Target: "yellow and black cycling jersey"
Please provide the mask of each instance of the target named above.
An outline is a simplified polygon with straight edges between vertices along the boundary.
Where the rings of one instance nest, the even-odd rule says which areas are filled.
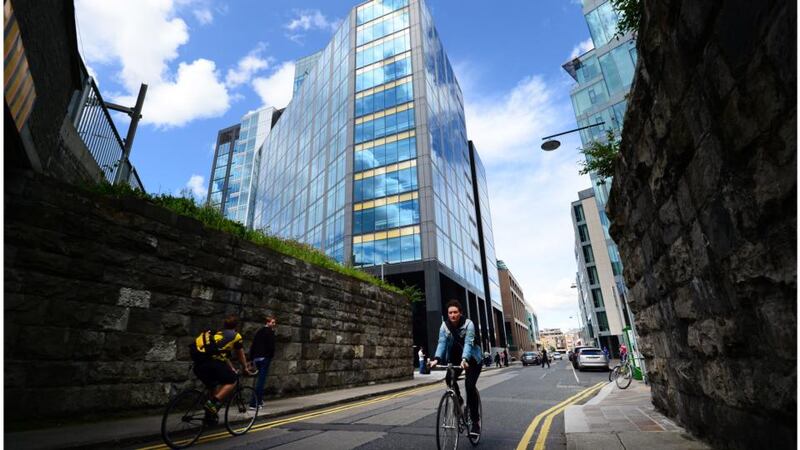
[[[202,333],[196,338],[193,350],[200,356],[210,357],[222,361],[227,361],[231,356],[232,352],[243,348],[243,339],[241,335],[234,330],[213,331],[209,330]]]

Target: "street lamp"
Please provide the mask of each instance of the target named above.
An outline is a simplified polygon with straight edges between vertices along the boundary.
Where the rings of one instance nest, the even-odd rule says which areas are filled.
[[[540,148],[545,151],[551,151],[555,150],[560,147],[561,144],[560,141],[551,138],[563,135],[593,127],[597,126],[601,126],[605,124],[605,122],[599,122],[594,124],[559,133],[549,136],[542,138],[543,142]]]

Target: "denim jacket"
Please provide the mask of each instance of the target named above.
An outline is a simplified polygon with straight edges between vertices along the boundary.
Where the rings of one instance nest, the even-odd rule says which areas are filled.
[[[466,319],[464,323],[458,330],[460,336],[464,336],[464,348],[462,354],[462,359],[468,359],[473,358],[479,362],[483,359],[480,346],[475,341],[475,327],[473,323],[470,319]],[[440,362],[449,360],[450,350],[455,340],[453,335],[450,331],[445,322],[443,322],[440,327],[437,347],[435,356]]]

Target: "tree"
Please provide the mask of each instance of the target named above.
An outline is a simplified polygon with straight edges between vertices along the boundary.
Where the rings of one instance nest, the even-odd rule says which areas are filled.
[[[617,25],[617,30],[615,36],[621,37],[630,31],[636,33],[639,29],[641,18],[641,0],[609,0],[614,10],[618,13],[619,19]]]
[[[607,130],[606,140],[595,140],[580,152],[585,155],[586,160],[581,163],[582,167],[579,172],[582,176],[591,173],[596,173],[599,179],[598,183],[602,184],[607,179],[613,177],[615,164],[619,155],[620,141],[612,130]]]

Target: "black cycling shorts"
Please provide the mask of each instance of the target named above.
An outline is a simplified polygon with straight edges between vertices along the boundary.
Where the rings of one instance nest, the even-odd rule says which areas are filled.
[[[193,370],[197,377],[210,389],[220,385],[232,384],[236,382],[236,374],[232,371],[227,363],[214,359],[210,359],[202,362],[196,362]]]

